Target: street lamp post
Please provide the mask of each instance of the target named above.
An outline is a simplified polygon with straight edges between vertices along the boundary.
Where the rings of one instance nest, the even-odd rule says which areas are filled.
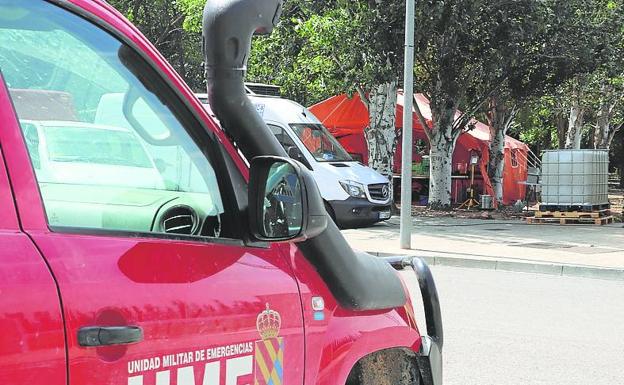
[[[413,130],[413,79],[414,57],[414,6],[415,0],[406,0],[405,48],[403,97],[404,95],[402,146],[401,196],[400,227],[400,247],[404,249],[411,249],[412,217],[412,151],[413,147],[412,142]]]

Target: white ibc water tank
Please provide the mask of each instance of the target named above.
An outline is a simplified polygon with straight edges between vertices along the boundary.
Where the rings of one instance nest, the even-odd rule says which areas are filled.
[[[542,176],[541,180],[542,190],[542,206],[600,206],[608,204],[608,175],[609,155],[607,150],[557,150],[544,152],[542,160]]]

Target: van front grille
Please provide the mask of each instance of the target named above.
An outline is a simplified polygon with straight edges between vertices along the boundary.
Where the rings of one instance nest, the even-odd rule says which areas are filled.
[[[389,183],[385,183],[381,184],[374,184],[368,185],[369,194],[372,199],[378,201],[387,201],[390,197],[390,187]]]

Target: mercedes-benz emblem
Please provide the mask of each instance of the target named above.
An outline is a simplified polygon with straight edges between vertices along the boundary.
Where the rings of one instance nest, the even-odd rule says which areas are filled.
[[[388,185],[384,185],[382,188],[382,196],[387,199],[389,196],[389,187]]]

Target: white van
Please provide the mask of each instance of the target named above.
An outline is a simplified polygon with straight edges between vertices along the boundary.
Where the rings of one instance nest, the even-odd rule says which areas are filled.
[[[110,186],[122,185],[128,187],[163,190],[166,186],[155,163],[134,131],[125,128],[77,122],[33,121],[24,120],[20,121],[39,181],[44,183],[79,184]],[[98,157],[96,147],[105,148],[112,154],[109,158]],[[121,174],[125,178],[120,179]]]
[[[389,219],[391,215],[391,192],[388,180],[372,169],[354,160],[313,114],[304,107],[293,101],[277,97],[256,95],[250,92],[248,96],[255,105],[257,110],[291,158],[298,160],[312,171],[329,213],[339,227],[348,228],[365,226]],[[209,103],[205,94],[197,94],[198,98],[205,104]]]

